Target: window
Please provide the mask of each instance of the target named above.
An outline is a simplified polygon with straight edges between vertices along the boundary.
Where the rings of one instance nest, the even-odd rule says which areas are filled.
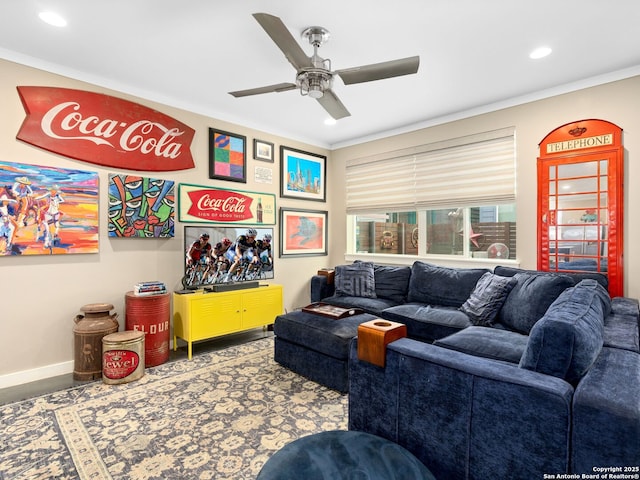
[[[442,255],[470,258],[516,259],[515,178],[515,149],[513,128],[499,130],[350,161],[347,165],[347,210],[349,222],[349,238],[353,239],[348,246],[349,253],[366,253],[415,256]]]
[[[516,259],[516,235],[515,204],[498,206],[468,207],[350,216],[355,226],[355,238],[354,253],[371,253],[375,254],[420,256],[433,255],[451,255],[459,257]],[[425,241],[421,243],[420,239],[425,237]]]

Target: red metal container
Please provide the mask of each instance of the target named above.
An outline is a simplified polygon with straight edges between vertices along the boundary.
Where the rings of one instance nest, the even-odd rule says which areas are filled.
[[[169,357],[170,319],[170,297],[169,293],[142,296],[138,296],[131,292],[127,292],[125,296],[125,329],[145,332],[145,367],[157,366],[167,361]]]
[[[127,383],[141,378],[144,374],[144,348],[145,334],[140,331],[124,331],[122,332],[117,332],[107,335],[102,338],[103,351],[102,357],[103,373],[102,378],[104,383],[109,384],[116,384]]]

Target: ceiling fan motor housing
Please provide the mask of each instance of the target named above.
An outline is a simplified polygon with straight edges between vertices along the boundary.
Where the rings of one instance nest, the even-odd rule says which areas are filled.
[[[296,79],[296,83],[300,89],[301,95],[307,95],[313,98],[320,98],[324,95],[324,91],[332,87],[332,76],[329,70],[315,69],[305,69],[298,73]]]

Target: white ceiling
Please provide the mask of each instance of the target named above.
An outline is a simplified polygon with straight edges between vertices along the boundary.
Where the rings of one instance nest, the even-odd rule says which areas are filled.
[[[2,0],[0,7],[0,57],[201,114],[324,147],[336,147],[433,124],[640,74],[640,0],[527,1],[505,0],[326,0],[314,3],[290,0]],[[319,25],[331,30],[331,39],[319,52],[322,57],[331,59],[334,70],[417,55],[421,58],[418,74],[347,86],[337,77],[333,89],[352,114],[329,127],[323,124],[328,115],[317,102],[294,91],[236,98],[226,92],[295,81],[295,70],[251,15],[259,11],[279,16],[310,56],[313,49],[299,35],[306,26]],[[64,29],[47,25],[37,17],[41,10],[52,10],[66,17],[68,24]],[[527,58],[531,50],[544,44],[554,49],[552,55],[538,61]]]

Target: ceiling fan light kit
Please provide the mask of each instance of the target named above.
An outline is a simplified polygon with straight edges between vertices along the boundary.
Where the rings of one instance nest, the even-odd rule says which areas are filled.
[[[322,27],[314,26],[304,29],[301,35],[313,46],[314,52],[311,57],[307,57],[303,50],[291,34],[280,18],[266,13],[254,13],[254,17],[284,54],[287,59],[296,70],[296,83],[283,83],[245,90],[228,92],[236,98],[266,93],[287,91],[298,88],[302,96],[308,96],[317,100],[324,109],[336,120],[349,116],[349,112],[339,99],[333,90],[333,76],[337,75],[341,77],[345,85],[360,83],[417,73],[419,65],[419,56],[412,57],[334,71],[331,70],[331,63],[329,59],[324,59],[318,55],[318,48],[329,40],[330,32]]]

